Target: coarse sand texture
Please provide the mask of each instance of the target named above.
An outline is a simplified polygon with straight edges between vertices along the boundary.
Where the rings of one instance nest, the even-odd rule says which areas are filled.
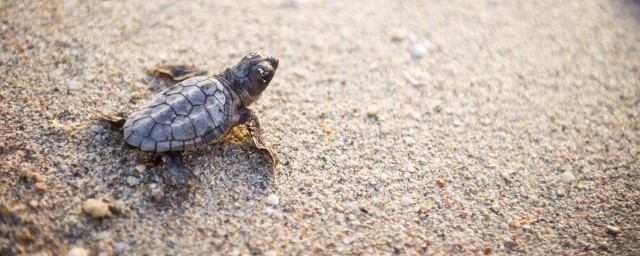
[[[0,0],[0,255],[481,255],[640,255],[640,0],[600,0],[358,1],[284,0],[266,1],[66,1]],[[166,183],[160,154],[124,147],[123,131],[102,119],[106,116],[128,115],[141,108],[159,92],[172,85],[168,78],[154,74],[152,67],[164,65],[187,65],[214,72],[230,67],[254,49],[279,59],[278,71],[258,102],[251,105],[261,124],[264,142],[279,160],[273,172],[270,157],[255,146],[249,131],[242,125],[231,130],[221,141],[184,154],[184,162],[199,180],[191,190]]]

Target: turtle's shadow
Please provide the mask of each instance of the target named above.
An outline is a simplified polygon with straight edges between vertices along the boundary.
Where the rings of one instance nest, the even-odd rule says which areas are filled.
[[[191,188],[174,186],[167,183],[164,178],[164,165],[160,160],[161,154],[143,152],[136,149],[115,148],[111,155],[118,158],[114,159],[124,171],[117,179],[111,181],[110,194],[115,198],[131,198],[132,192],[136,190],[142,192],[135,196],[133,201],[149,202],[157,212],[176,211],[183,212],[190,208],[205,203],[215,205],[220,202],[232,200],[241,201],[260,198],[265,195],[265,191],[271,188],[275,176],[271,169],[270,158],[252,145],[246,136],[243,142],[239,142],[232,138],[230,139],[225,136],[222,141],[197,150],[184,153],[185,164],[197,174],[199,180],[195,186]],[[112,147],[117,147],[123,140],[117,137],[115,132],[109,132],[107,144]],[[131,186],[126,178],[130,176],[140,177],[140,185]],[[142,165],[146,167],[143,172],[138,173],[134,170],[137,165]],[[237,136],[237,132],[232,131],[230,137]],[[161,191],[160,195],[155,194],[155,190]]]
[[[217,195],[221,197],[238,197],[244,198],[259,197],[266,190],[270,188],[274,177],[269,156],[253,146],[247,131],[242,127],[234,128],[218,142],[197,150],[189,151],[183,153],[185,164],[195,172],[198,177],[196,186],[189,188],[174,186],[166,182],[164,178],[164,164],[161,160],[161,153],[148,153],[122,146],[116,150],[120,152],[121,157],[118,161],[123,165],[143,165],[147,168],[142,175],[144,187],[155,183],[162,192],[161,196],[154,196],[151,188],[142,194],[148,201],[153,202],[161,209],[165,208],[180,209],[193,202],[193,198],[202,195]],[[107,136],[110,146],[124,145],[124,139],[118,137],[115,129],[111,129]],[[122,178],[117,186],[128,187],[126,179]],[[125,155],[134,155],[129,158]]]
[[[231,198],[241,200],[262,197],[265,191],[271,187],[274,177],[268,157],[261,154],[259,150],[252,147],[250,143],[238,143],[224,139],[220,142],[198,150],[189,152],[184,154],[186,164],[197,174],[199,181],[195,187],[188,189],[165,185],[163,198],[155,199],[156,204],[161,209],[186,209],[188,205],[200,202],[199,198],[204,198],[214,205],[216,201]],[[162,171],[163,166],[158,166],[158,172]]]
[[[212,144],[199,150],[193,151],[186,155],[186,160],[199,175],[202,189],[206,187],[212,188],[217,185],[232,186],[241,186],[255,193],[261,193],[270,187],[274,176],[269,156],[254,146],[251,141],[250,136],[244,127],[235,127],[224,136],[220,142]]]

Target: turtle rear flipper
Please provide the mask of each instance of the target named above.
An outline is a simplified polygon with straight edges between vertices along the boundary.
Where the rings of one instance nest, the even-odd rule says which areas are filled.
[[[111,128],[114,129],[122,129],[126,121],[127,114],[126,116],[126,114],[122,112],[118,112],[118,113],[107,114],[103,113],[98,113],[99,118],[103,121],[105,121],[110,124]]]
[[[183,160],[182,153],[178,151],[168,151],[163,154],[162,160],[165,164],[165,169],[164,176],[166,180],[169,184],[181,187],[192,187],[198,182],[198,178],[192,171],[192,170],[185,165]]]
[[[152,69],[153,73],[165,75],[173,79],[174,81],[179,82],[190,78],[195,76],[204,75],[208,74],[209,72],[205,70],[202,70],[190,65],[165,65],[161,66],[157,66]]]
[[[124,125],[126,122],[126,117],[127,115],[123,112],[119,112],[110,114],[106,114],[102,112],[99,112],[98,115],[100,120],[109,123],[110,128],[113,130],[122,130]],[[123,141],[121,149],[131,149],[136,148]]]

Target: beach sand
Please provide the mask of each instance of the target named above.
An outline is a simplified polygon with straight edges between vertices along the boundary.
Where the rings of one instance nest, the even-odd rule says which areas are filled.
[[[0,255],[247,255],[528,254],[615,254],[638,255],[640,248],[640,1],[321,1],[70,1],[0,1]],[[244,128],[238,127],[221,142],[184,155],[201,180],[191,192],[165,185],[157,155],[123,147],[122,133],[100,118],[101,114],[131,113],[169,84],[149,71],[154,66],[164,64],[189,64],[216,72],[237,62],[253,49],[281,59],[275,78],[253,108],[261,119],[266,143],[272,147],[280,163],[272,173],[269,158],[253,146]]]

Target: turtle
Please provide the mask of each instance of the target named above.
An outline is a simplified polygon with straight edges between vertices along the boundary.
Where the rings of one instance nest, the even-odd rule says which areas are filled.
[[[177,83],[158,93],[140,109],[130,114],[122,127],[125,142],[130,146],[144,151],[161,153],[164,166],[164,177],[171,185],[192,187],[198,179],[183,160],[182,152],[197,149],[218,141],[235,126],[242,125],[246,126],[257,148],[268,152],[272,162],[272,168],[275,169],[276,160],[272,151],[263,141],[260,123],[254,111],[247,107],[259,99],[273,78],[279,62],[276,58],[267,56],[254,50],[242,58],[235,66],[227,68],[217,75],[212,75],[207,72],[188,65],[170,65],[153,68],[153,72],[169,76]]]

